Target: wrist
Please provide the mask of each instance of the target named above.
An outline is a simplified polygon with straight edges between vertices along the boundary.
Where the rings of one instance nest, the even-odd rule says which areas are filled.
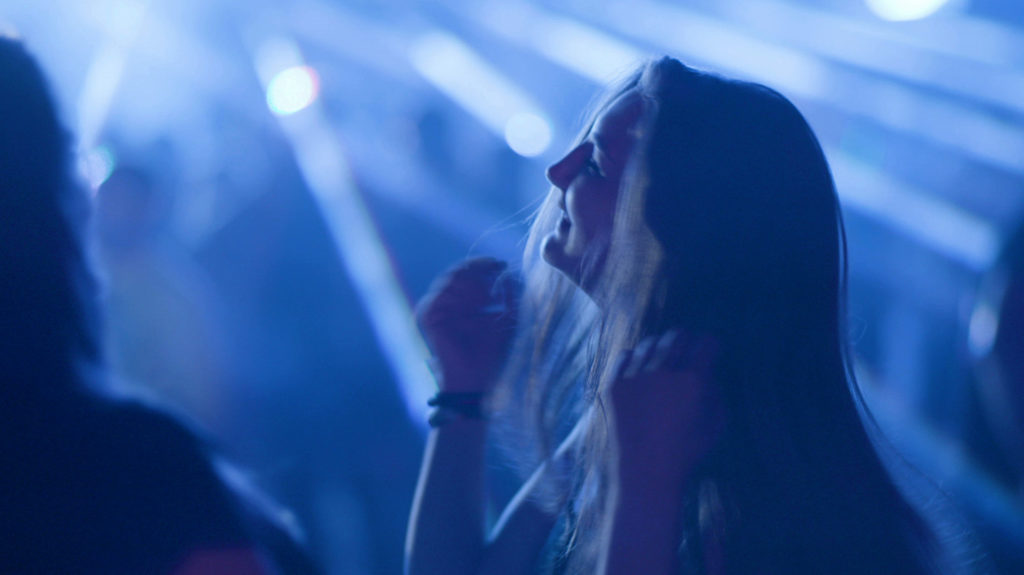
[[[487,370],[467,367],[457,362],[448,361],[446,362],[434,357],[427,360],[427,366],[434,378],[441,393],[482,393],[487,394],[492,387],[496,376],[487,374]],[[453,364],[462,367],[453,368]]]
[[[457,421],[468,421],[480,423],[486,423],[489,417],[485,404],[485,393],[476,391],[470,392],[440,391],[428,400],[428,405],[434,408],[427,421],[432,429],[451,424]]]

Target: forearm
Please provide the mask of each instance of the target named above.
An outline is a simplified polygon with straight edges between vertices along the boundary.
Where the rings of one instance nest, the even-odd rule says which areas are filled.
[[[406,544],[406,566],[408,575],[468,574],[477,572],[485,543],[484,535],[483,464],[487,428],[486,421],[458,418],[431,432],[424,458],[411,515]]]
[[[609,489],[604,538],[603,555],[598,572],[602,575],[613,575],[643,573],[653,575],[666,574],[678,574],[681,568],[678,550],[683,537],[682,508],[682,490],[676,485],[645,481],[613,482]]]

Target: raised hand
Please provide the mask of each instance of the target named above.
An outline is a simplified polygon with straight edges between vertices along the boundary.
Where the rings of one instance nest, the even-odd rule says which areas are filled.
[[[489,257],[465,260],[437,279],[428,293],[417,306],[417,321],[433,354],[440,387],[444,392],[489,392],[493,387],[499,372],[506,358],[516,324],[520,289],[516,278],[506,273],[506,263]]]
[[[656,338],[645,339],[633,350],[623,352],[615,368],[615,378],[604,398],[611,411],[611,436],[618,478],[621,482],[645,484],[655,481],[665,484],[681,484],[717,443],[724,429],[725,413],[716,383],[711,377],[717,354],[717,345],[710,337],[694,338],[674,330]]]

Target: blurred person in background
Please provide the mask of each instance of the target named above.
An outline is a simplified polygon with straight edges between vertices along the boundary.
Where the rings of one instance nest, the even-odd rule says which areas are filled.
[[[227,383],[222,328],[216,320],[218,307],[206,277],[185,251],[167,238],[166,230],[171,208],[170,196],[147,170],[130,164],[118,166],[97,190],[95,220],[101,268],[105,286],[104,310],[107,352],[111,371],[118,376],[116,384],[127,392],[152,397],[191,417],[219,438],[227,437],[233,415]]]
[[[989,273],[983,284],[973,317],[971,348],[974,355],[977,377],[976,389],[999,452],[998,474],[1002,483],[1024,502],[1024,225],[1013,234],[1006,244],[994,268]]]
[[[975,369],[974,391],[981,415],[978,433],[984,440],[973,453],[1010,498],[1015,509],[1009,511],[1017,517],[1018,530],[1024,517],[1024,225],[1020,225],[1005,244],[996,263],[983,280],[971,316],[968,341]],[[1013,566],[1019,571],[1024,570],[1024,550],[1021,546],[1022,533],[998,526],[990,519],[975,518],[996,559],[1008,570]]]
[[[434,354],[440,388],[407,539],[407,568],[410,574],[505,573],[922,574],[952,569],[934,528],[903,498],[882,460],[892,457],[852,378],[845,334],[845,237],[835,187],[818,141],[796,107],[771,89],[694,70],[669,57],[644,65],[608,95],[571,150],[547,171],[553,188],[536,216],[525,247],[522,298],[504,262],[473,259],[442,277],[420,306],[419,321]],[[485,532],[483,456],[491,415],[513,423],[494,430],[514,445],[532,475],[501,516],[489,537]]]
[[[256,497],[229,485],[227,467],[218,462],[196,435],[169,415],[139,402],[116,399],[104,391],[107,383],[100,325],[99,290],[88,261],[84,231],[89,213],[88,197],[71,176],[71,138],[62,125],[40,68],[19,41],[0,37],[0,297],[0,453],[4,459],[0,485],[0,573],[186,574],[191,573],[261,574],[316,572],[301,550]]]

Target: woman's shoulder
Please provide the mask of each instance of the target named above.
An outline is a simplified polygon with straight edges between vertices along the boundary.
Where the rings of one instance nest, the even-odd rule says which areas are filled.
[[[104,399],[94,403],[93,413],[89,414],[97,434],[106,437],[112,447],[144,451],[147,457],[168,457],[179,456],[198,457],[205,460],[208,450],[198,431],[190,426],[181,419],[158,407],[140,400],[128,399]],[[163,447],[166,451],[158,452],[153,447]]]
[[[108,457],[102,457],[110,465],[109,478],[122,486],[124,496],[163,512],[164,516],[186,522],[204,522],[211,537],[216,533],[234,538],[242,533],[237,504],[231,490],[219,474],[208,442],[194,429],[171,414],[144,402],[132,400],[109,400],[98,405],[93,416],[95,450],[109,450]]]
[[[5,531],[16,535],[18,552],[3,559],[0,563],[17,572],[158,572],[166,569],[193,550],[246,546],[247,536],[231,492],[219,478],[199,438],[170,415],[143,403],[95,397],[69,397],[35,406],[35,421],[19,426],[17,435],[4,438],[19,456],[3,483],[11,504],[6,506]]]

